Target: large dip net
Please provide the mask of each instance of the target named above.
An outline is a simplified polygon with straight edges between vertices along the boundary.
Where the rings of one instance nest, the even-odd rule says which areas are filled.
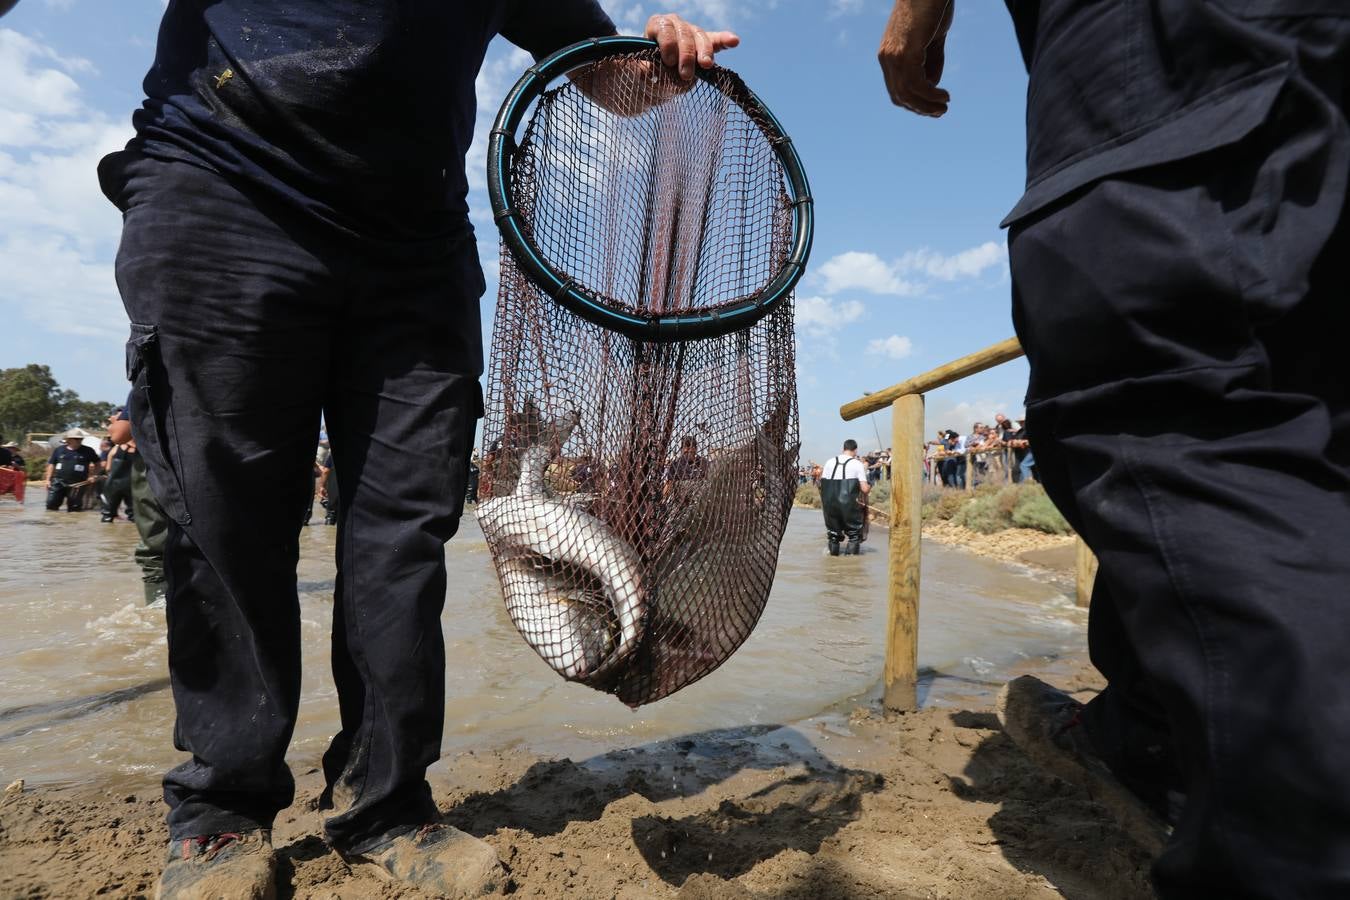
[[[553,89],[540,92],[522,136],[501,155],[504,242],[489,375],[478,517],[494,558],[509,616],[529,645],[563,677],[605,690],[633,707],[667,696],[717,668],[746,640],[765,609],[796,484],[798,433],[791,284],[771,303],[757,303],[791,263],[801,215],[762,109],[734,74],[718,68],[687,87],[660,65],[653,51],[587,62]],[[539,256],[559,279],[540,278]]]

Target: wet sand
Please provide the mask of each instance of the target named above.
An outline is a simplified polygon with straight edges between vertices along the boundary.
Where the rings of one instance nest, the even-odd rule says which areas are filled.
[[[1081,655],[1083,616],[1043,580],[959,550],[931,548],[925,559],[922,712],[885,719],[877,702],[884,613],[884,540],[850,568],[819,553],[815,518],[794,517],[770,611],[752,639],[728,665],[700,684],[634,716],[611,699],[556,680],[501,621],[500,600],[447,609],[451,662],[446,756],[429,774],[439,803],[452,822],[492,843],[511,869],[514,892],[524,897],[563,898],[1145,897],[1147,860],[1085,795],[1033,769],[1002,734],[990,708],[1000,681],[1027,671],[1090,693],[1097,683]],[[162,684],[162,613],[128,606],[112,581],[134,541],[126,529],[28,512],[0,520],[11,549],[33,519],[53,523],[33,530],[47,536],[78,528],[89,537],[84,564],[49,559],[35,600],[30,577],[0,578],[0,597],[17,625],[0,642],[10,660],[0,697],[0,782],[27,779],[0,800],[0,897],[152,896],[167,841],[157,773],[177,756],[166,745],[172,710]],[[353,872],[319,840],[317,756],[336,719],[331,685],[308,651],[302,724],[290,757],[300,785],[295,804],[278,819],[273,840],[281,852],[280,897],[420,897]],[[312,526],[301,574],[306,633],[320,643],[327,626],[321,595],[332,584],[320,558],[332,535]],[[487,568],[469,528],[450,551],[475,586]],[[67,668],[106,673],[95,686],[58,678]]]
[[[839,710],[798,723],[696,733],[576,760],[551,758],[511,749],[457,755],[433,781],[439,804],[453,823],[490,842],[510,868],[515,895],[534,898],[921,898],[1147,898],[1147,859],[1085,795],[1033,768],[1001,732],[987,705],[959,702],[886,719],[873,709]],[[10,792],[0,805],[0,897],[138,897],[152,894],[163,852],[162,810],[153,778],[126,777],[104,784]],[[273,839],[280,852],[279,897],[421,897],[353,872],[317,838],[318,816],[311,809],[320,787],[317,772],[301,774],[296,804],[279,818]],[[1091,677],[1064,662],[1055,680],[1090,691]]]

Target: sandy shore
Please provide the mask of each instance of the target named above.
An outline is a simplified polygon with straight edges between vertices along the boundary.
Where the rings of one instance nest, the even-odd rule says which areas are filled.
[[[923,537],[945,544],[959,546],[985,557],[1047,569],[1058,572],[1073,572],[1075,536],[1054,535],[1028,528],[1012,528],[990,534],[983,534],[948,521],[937,520],[923,523]]]
[[[1000,731],[985,690],[982,701],[887,718],[875,710],[840,711],[791,726],[767,726],[692,735],[578,761],[542,758],[518,751],[477,752],[446,761],[432,773],[438,801],[452,822],[492,843],[511,870],[515,895],[534,898],[795,898],[946,897],[973,900],[1019,898],[1146,898],[1147,859],[1084,794],[1034,769]],[[138,897],[152,895],[166,839],[156,779],[147,777],[106,784],[12,790],[0,802],[0,897]],[[278,819],[274,839],[282,857],[278,896],[312,898],[421,897],[354,873],[321,842],[313,806],[320,786],[317,770],[300,771],[297,802]],[[1051,676],[1087,697],[1098,685],[1082,661],[1064,661]]]

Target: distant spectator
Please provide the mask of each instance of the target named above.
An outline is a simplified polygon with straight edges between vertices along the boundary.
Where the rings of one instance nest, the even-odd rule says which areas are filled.
[[[680,452],[667,466],[664,474],[663,497],[668,497],[675,488],[675,483],[703,478],[707,473],[708,459],[700,455],[697,440],[690,434],[681,438]]]
[[[102,505],[101,522],[110,523],[117,519],[119,508],[124,508],[127,520],[134,522],[134,517],[131,481],[133,462],[138,453],[134,439],[118,444],[110,438],[103,442],[110,444],[111,448],[103,460],[107,477],[102,486],[100,497]],[[113,424],[121,419],[124,410],[118,409],[106,422],[111,435]]]
[[[64,446],[59,447],[51,454],[45,473],[48,484],[47,510],[58,510],[64,500],[68,512],[82,511],[84,492],[80,489],[91,483],[101,470],[98,452],[83,444],[84,433],[78,429],[72,429],[63,436]]]
[[[11,465],[15,468],[22,470],[26,470],[26,463],[22,455],[20,454],[18,444],[15,442],[11,441],[4,444],[4,449],[8,450],[11,458]]]
[[[966,474],[967,464],[965,456],[967,445],[967,437],[949,429],[945,433],[944,438],[945,450],[951,456],[942,460],[940,468],[944,485],[949,487],[964,488],[966,484]]]

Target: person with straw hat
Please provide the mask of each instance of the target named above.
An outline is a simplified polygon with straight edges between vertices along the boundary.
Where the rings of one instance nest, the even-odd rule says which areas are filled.
[[[77,427],[63,434],[63,445],[55,449],[49,459],[45,475],[49,485],[46,508],[52,511],[58,510],[64,501],[68,512],[77,512],[83,509],[83,492],[80,488],[92,483],[99,473],[101,467],[97,452],[83,443],[86,433]]]

